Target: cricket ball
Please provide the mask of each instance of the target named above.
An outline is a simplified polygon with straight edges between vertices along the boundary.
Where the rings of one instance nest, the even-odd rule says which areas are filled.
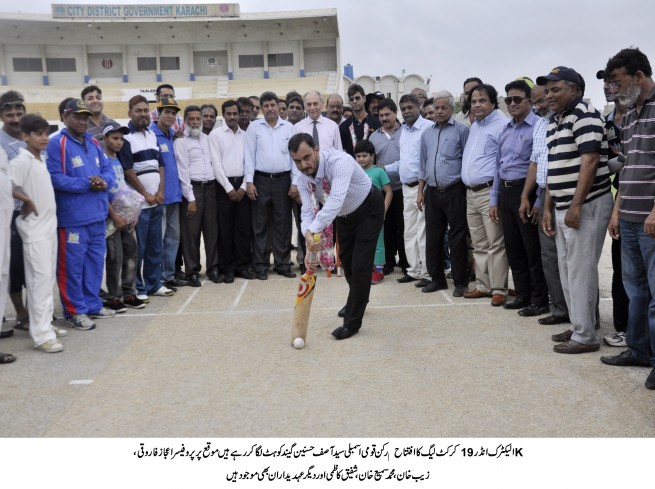
[[[302,338],[298,337],[294,339],[293,344],[294,348],[298,349],[302,349],[304,346],[304,341]]]

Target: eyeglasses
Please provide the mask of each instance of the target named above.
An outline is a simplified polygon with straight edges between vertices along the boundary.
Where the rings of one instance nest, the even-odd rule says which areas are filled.
[[[521,103],[524,100],[528,99],[528,97],[513,96],[509,96],[505,98],[505,102],[507,106],[508,106],[513,102],[517,105]]]
[[[6,102],[0,106],[0,111],[10,110],[14,108],[20,108],[24,109],[25,107],[23,102],[21,101],[14,101],[10,102]]]

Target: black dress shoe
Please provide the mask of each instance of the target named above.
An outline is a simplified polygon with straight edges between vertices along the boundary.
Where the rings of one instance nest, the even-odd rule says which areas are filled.
[[[351,330],[344,326],[339,326],[341,327],[336,328],[331,334],[338,340],[346,339],[358,333],[358,330]]]
[[[601,362],[607,365],[616,366],[637,366],[648,367],[650,366],[647,361],[643,361],[638,358],[634,356],[631,350],[627,350],[616,356],[601,356],[600,359]]]
[[[544,318],[538,319],[538,323],[542,325],[555,325],[565,323],[570,323],[570,318],[567,316],[558,316],[552,315]]]
[[[452,297],[463,297],[464,293],[468,291],[467,287],[455,287],[455,288],[452,295],[454,296]]]
[[[390,274],[393,273],[395,266],[396,265],[384,265],[383,268],[383,273],[385,276]]]
[[[217,284],[221,283],[225,280],[224,279],[223,275],[222,275],[217,272],[209,272],[207,276],[212,282]]]
[[[408,283],[413,282],[419,280],[407,274],[404,275],[404,276],[398,279],[397,280],[398,283]]]
[[[434,281],[433,281],[421,289],[421,292],[425,293],[429,293],[434,292],[440,290],[445,290],[448,288],[448,284],[440,284]]]
[[[342,309],[340,309],[338,313],[338,317],[344,318],[345,317],[346,307],[347,306],[343,306]]]
[[[506,309],[521,309],[526,308],[529,304],[528,300],[516,298],[515,300],[510,303],[506,302],[502,305]]]
[[[425,287],[431,283],[431,281],[427,279],[423,278],[413,285],[418,288],[422,288]]]
[[[185,273],[181,270],[176,270],[175,273],[174,277],[178,279],[185,280],[186,282],[186,277]]]
[[[167,287],[171,289],[174,288],[188,286],[188,281],[186,280],[179,279],[174,277],[173,279],[165,281],[164,284]]]
[[[542,315],[548,313],[550,309],[548,305],[544,306],[539,306],[532,304],[518,311],[518,315],[525,317],[530,317]]]
[[[266,272],[262,272],[256,274],[255,278],[259,280],[266,280],[268,279],[268,275]]]
[[[10,330],[0,332],[0,339],[8,338],[14,335],[14,329],[10,329]]]
[[[229,284],[233,283],[235,281],[235,277],[234,274],[229,273],[224,275],[224,283]]]
[[[287,278],[295,278],[296,276],[296,274],[295,273],[288,269],[278,269],[277,272],[277,274],[283,276]]]
[[[239,272],[238,271],[237,276],[240,278],[247,280],[251,280],[255,279],[255,274],[251,272],[248,270],[244,270]]]
[[[650,390],[655,390],[655,368],[653,368],[653,369],[648,376],[646,381],[645,382],[645,387]]]
[[[189,276],[187,280],[190,287],[201,287],[201,281],[200,283],[198,274],[194,274],[190,276]]]

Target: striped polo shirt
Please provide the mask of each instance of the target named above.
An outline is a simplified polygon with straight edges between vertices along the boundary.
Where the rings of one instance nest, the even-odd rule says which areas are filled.
[[[648,94],[639,114],[634,107],[624,115],[622,122],[621,137],[621,153],[619,157],[625,161],[620,177],[619,189],[621,196],[619,207],[620,218],[632,222],[643,223],[653,209],[655,198],[655,87]]]
[[[599,153],[600,157],[594,182],[586,198],[584,203],[590,202],[610,191],[610,182],[607,164],[608,154],[608,146],[603,117],[591,104],[583,101],[579,98],[568,108],[561,113],[554,115],[548,126],[547,133],[547,144],[549,152],[547,186],[557,209],[564,210],[569,208],[576,190],[579,179],[581,167],[581,155],[589,153]]]
[[[165,166],[164,162],[161,156],[160,150],[155,133],[151,130],[147,128],[143,132],[137,131],[131,121],[128,125],[130,133],[124,137],[125,141],[118,156],[122,165],[125,170],[134,170],[146,192],[150,194],[154,195],[158,192],[160,181],[160,177],[159,168]],[[145,201],[141,208],[155,207],[157,204],[149,205]]]

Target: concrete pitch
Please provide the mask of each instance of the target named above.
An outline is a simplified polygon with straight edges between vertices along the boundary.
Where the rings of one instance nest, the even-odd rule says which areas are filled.
[[[554,354],[550,335],[565,328],[539,326],[534,318],[522,318],[513,311],[490,307],[489,301],[452,298],[452,289],[425,295],[411,284],[396,284],[397,272],[374,288],[361,333],[338,343],[329,334],[339,323],[336,313],[344,305],[347,289],[344,278],[319,276],[306,348],[296,351],[290,344],[290,323],[297,281],[271,274],[268,281],[237,281],[230,285],[205,282],[200,289],[181,288],[173,298],[153,298],[147,308],[99,321],[97,330],[86,332],[70,330],[63,353],[48,355],[33,350],[30,338],[22,331],[0,342],[0,351],[13,353],[19,358],[14,364],[0,366],[0,410],[11,414],[0,421],[1,437],[549,437],[655,437],[653,393],[642,386],[650,369],[610,367],[600,364],[599,356],[617,354],[622,350],[603,346],[599,352],[572,356]],[[611,266],[607,241],[601,266],[601,337],[612,331],[610,290]]]

